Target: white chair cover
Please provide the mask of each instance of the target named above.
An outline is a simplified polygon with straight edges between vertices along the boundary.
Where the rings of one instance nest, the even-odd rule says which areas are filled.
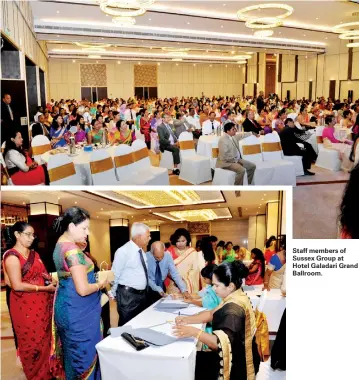
[[[233,171],[220,168],[215,168],[214,179],[213,177],[212,185],[215,186],[226,186],[224,185],[233,186],[233,184],[234,186],[236,173]],[[247,173],[246,171],[243,180],[243,185],[248,185],[248,178]]]
[[[270,359],[265,362],[261,362],[260,365],[259,371],[256,376],[256,380],[286,380],[286,371],[277,370],[273,370],[271,367],[271,363],[270,365],[271,360]]]
[[[257,162],[262,162],[263,158],[261,149],[260,140],[256,137],[253,135],[250,136],[245,138],[239,141],[239,146],[242,158],[249,161],[256,163]]]
[[[297,113],[291,113],[287,115],[287,118],[290,118],[295,122],[298,116]]]
[[[73,163],[72,158],[65,153],[59,153],[61,154],[51,155],[47,165],[47,169],[49,173],[50,181],[50,186],[67,185],[78,186],[82,185],[82,180],[80,174],[76,171],[76,167]],[[56,169],[66,165],[67,169],[75,174],[67,175],[69,176],[64,177],[64,175],[59,176],[63,178],[60,178],[54,181],[54,178],[58,178],[57,171]]]
[[[118,185],[118,181],[117,181],[114,168],[113,161],[111,157],[108,152],[104,149],[100,149],[92,152],[90,158],[90,166],[91,174],[93,182],[93,185]],[[104,168],[99,168],[99,161],[103,161]]]
[[[211,169],[211,165],[210,158],[198,155],[194,148],[193,135],[189,132],[183,132],[179,137],[179,141],[183,148],[180,148],[181,164],[181,170],[179,178],[186,181],[196,185],[205,182],[212,180]],[[189,147],[189,146],[193,144],[193,147]]]
[[[171,170],[175,167],[174,166],[173,156],[171,152],[165,150],[163,153],[161,152],[160,164],[159,167],[169,169],[167,170]]]
[[[50,150],[51,150],[50,142],[48,138],[46,136],[42,135],[37,135],[32,139],[31,144],[31,145],[33,149],[33,156],[35,161],[40,165],[46,163],[42,160],[41,155]]]
[[[140,140],[145,141],[145,137],[136,127],[135,132],[136,140]],[[135,126],[132,127],[135,128]]]
[[[275,118],[272,122],[272,128],[274,131],[276,120]]]
[[[262,149],[263,161],[281,160],[283,156],[282,147],[281,149],[280,140],[278,134],[268,133],[270,134],[266,134],[263,138],[262,145]]]
[[[152,182],[154,178],[151,173],[146,173],[142,172],[140,176],[135,170],[134,165],[132,162],[132,151],[133,153],[132,147],[125,144],[121,144],[115,148],[114,154],[115,168],[116,176],[118,180],[120,185],[147,185]],[[122,156],[127,156],[130,160],[128,164],[122,164],[120,165],[116,164],[118,157],[126,158]]]
[[[147,156],[142,159],[138,161],[134,162],[133,167],[135,171],[139,173],[140,177],[143,173],[146,174],[151,173],[153,177],[153,181],[151,181],[150,185],[169,185],[169,181],[168,170],[164,168],[152,166],[148,155]],[[147,147],[145,142],[140,140],[133,141],[132,148],[133,152],[137,152],[142,150],[146,150],[148,154]]]
[[[318,155],[316,163],[316,166],[326,169],[334,171],[340,171],[341,167],[340,153],[337,150],[325,148],[323,142],[323,138],[322,138],[324,126],[317,126],[316,129],[316,133],[318,148]]]

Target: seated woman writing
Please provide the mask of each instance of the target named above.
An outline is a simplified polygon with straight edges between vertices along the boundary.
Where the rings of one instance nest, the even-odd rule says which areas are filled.
[[[245,283],[246,281],[246,285],[259,285],[263,284],[263,280],[265,271],[265,259],[263,253],[260,249],[256,248],[255,248],[251,250],[251,256],[252,262],[249,266],[249,274],[246,278]]]
[[[93,127],[92,131],[88,132],[87,136],[88,144],[98,144],[102,143],[103,135],[103,134],[107,132],[105,130],[103,127],[103,123],[100,121],[96,121],[93,126]]]
[[[176,325],[173,329],[174,335],[180,338],[195,337],[202,343],[207,345],[211,352],[197,352],[195,378],[200,379],[213,380],[217,379],[232,380],[239,379],[254,380],[259,369],[260,359],[255,338],[256,325],[254,312],[250,300],[241,288],[243,278],[247,276],[248,270],[243,263],[238,262],[220,264],[214,271],[212,280],[214,289],[217,295],[223,299],[222,304],[212,311],[205,311],[193,316],[186,317],[180,316],[176,318]],[[186,325],[191,324],[208,323],[212,322],[213,335],[191,326]]]
[[[48,184],[48,180],[44,180],[47,176],[45,172],[45,167],[37,165],[37,162],[33,161],[30,156],[23,151],[22,147],[23,139],[21,133],[13,129],[9,134],[9,136],[6,142],[4,153],[5,163],[12,181],[14,185],[31,185]]]
[[[114,133],[109,133],[109,140],[111,145],[116,145],[123,144],[132,145],[132,142],[136,140],[135,131],[135,130],[131,131],[128,126],[127,122],[125,120],[121,120],[116,123],[116,129]]]

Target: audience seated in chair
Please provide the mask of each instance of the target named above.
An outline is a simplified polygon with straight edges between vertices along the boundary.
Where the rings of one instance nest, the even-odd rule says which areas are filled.
[[[229,122],[224,125],[224,134],[219,140],[218,146],[219,152],[217,160],[216,167],[236,172],[235,185],[243,185],[243,180],[245,172],[247,172],[248,179],[248,183],[251,185],[256,167],[257,166],[253,163],[245,160],[241,158],[240,150],[238,145],[238,141],[244,137],[241,135],[236,135],[236,129],[235,124]]]
[[[244,121],[242,125],[243,131],[246,132],[251,132],[255,134],[259,134],[262,130],[261,126],[259,124],[254,118],[254,113],[253,111],[249,111],[247,114],[247,117]]]
[[[307,142],[300,139],[296,133],[297,129],[294,124],[293,119],[286,119],[285,127],[279,132],[283,153],[286,156],[302,156],[303,169],[305,175],[314,175],[315,173],[310,172],[311,164],[316,161],[317,155],[312,146]],[[304,145],[303,149],[296,144],[300,143]]]
[[[166,114],[165,114],[163,119],[163,123],[157,127],[157,131],[159,138],[159,143],[161,152],[164,152],[166,150],[171,152],[173,156],[174,165],[173,174],[179,175],[180,173],[179,169],[177,168],[180,163],[179,147],[179,143],[174,131],[173,131],[171,123],[171,116]]]

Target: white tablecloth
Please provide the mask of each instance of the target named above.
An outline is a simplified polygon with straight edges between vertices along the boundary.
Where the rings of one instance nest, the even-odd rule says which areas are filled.
[[[286,307],[286,298],[282,296],[280,289],[272,289],[267,292],[267,296],[263,311],[266,316],[268,324],[269,332],[277,332],[278,330],[281,318]],[[259,297],[262,293],[263,285],[257,285],[259,286],[254,286],[255,290],[247,291],[246,292],[250,299],[254,309],[256,308],[259,302]]]
[[[90,167],[90,156],[92,152],[86,152],[82,149],[77,149],[77,155],[72,157],[71,158],[75,166],[76,171],[80,174],[82,181],[82,185],[93,185]],[[50,153],[46,151],[41,157],[45,163],[48,163],[50,157]],[[102,149],[106,149],[111,157],[114,157],[114,151],[115,147],[110,147],[106,148],[100,148]]]
[[[193,337],[185,340],[183,339],[168,345],[160,347],[150,347],[138,352],[133,348],[121,337],[113,338],[110,336],[96,345],[99,356],[101,370],[102,380],[169,380],[194,380],[196,353],[196,341]],[[172,313],[161,312],[154,310],[152,305],[126,324],[136,328],[150,326],[162,323],[168,320],[174,320],[176,315]],[[193,325],[198,328],[202,328],[202,325]]]

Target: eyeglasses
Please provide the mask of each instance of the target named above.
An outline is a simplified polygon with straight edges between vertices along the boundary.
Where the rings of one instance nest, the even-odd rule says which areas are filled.
[[[20,233],[24,234],[29,238],[34,238],[34,240],[37,236],[35,234],[31,233],[22,232]]]

